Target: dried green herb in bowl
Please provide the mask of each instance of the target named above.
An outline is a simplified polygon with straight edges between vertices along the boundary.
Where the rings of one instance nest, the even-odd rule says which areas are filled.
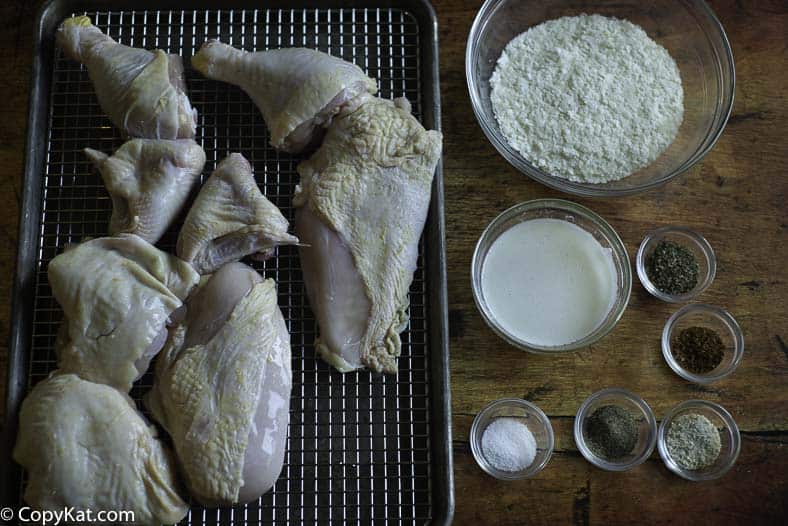
[[[668,240],[661,240],[647,258],[645,264],[646,274],[655,287],[665,294],[678,295],[685,294],[693,290],[698,284],[700,270],[698,261],[692,251],[685,246]]]

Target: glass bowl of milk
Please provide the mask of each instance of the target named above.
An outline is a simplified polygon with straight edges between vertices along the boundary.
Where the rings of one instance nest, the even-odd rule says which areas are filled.
[[[566,200],[540,199],[519,204],[503,212],[486,228],[477,244],[472,261],[472,288],[476,305],[486,323],[501,337],[513,346],[527,351],[544,354],[577,350],[595,343],[612,330],[623,314],[631,294],[632,278],[628,254],[620,237],[606,221],[588,208]]]

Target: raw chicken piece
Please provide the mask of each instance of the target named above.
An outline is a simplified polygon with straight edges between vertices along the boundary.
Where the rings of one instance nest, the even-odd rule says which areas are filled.
[[[417,264],[418,244],[428,212],[432,180],[441,149],[441,134],[436,131],[426,131],[410,113],[410,106],[404,98],[391,101],[366,96],[358,109],[339,115],[328,130],[322,145],[313,157],[297,166],[301,179],[295,193],[296,231],[302,243],[300,256],[307,293],[320,327],[320,336],[315,343],[317,350],[326,361],[343,372],[366,367],[378,372],[396,373],[401,346],[399,334],[407,324],[408,291]]]
[[[68,249],[49,262],[48,275],[54,296],[62,307],[65,320],[58,339],[59,366],[62,371],[77,374],[84,379],[113,386],[128,393],[133,382],[144,374],[151,360],[166,342],[166,326],[169,318],[200,279],[198,274],[187,264],[174,256],[160,251],[134,234],[122,234],[118,236],[89,240]]]
[[[271,256],[277,245],[298,244],[298,238],[287,233],[288,223],[278,208],[263,196],[255,181],[248,161],[241,154],[233,153],[222,161],[201,189],[185,220],[177,241],[176,252],[180,258],[192,264],[200,274],[211,273],[226,263],[238,260],[248,255],[254,255],[261,260]]]
[[[113,210],[109,227],[110,234],[127,233],[135,234],[152,244],[157,242],[178,214],[202,171],[205,161],[205,152],[192,138],[173,141],[150,139],[134,139],[123,144],[111,157],[87,147],[84,151],[99,171],[113,203]]]
[[[302,48],[289,48],[255,52],[243,51],[213,40],[205,43],[192,59],[193,67],[209,78],[237,85],[249,95],[260,110],[270,131],[271,145],[275,148],[295,154],[311,143],[316,127],[328,126],[333,116],[362,93],[377,93],[377,84],[355,65],[318,51]]]
[[[34,509],[60,511],[67,507],[74,507],[76,511],[125,510],[134,511],[135,524],[145,525],[176,524],[187,514],[188,508],[176,491],[175,463],[170,452],[156,437],[156,429],[149,425],[137,411],[130,399],[111,387],[86,381],[72,374],[57,374],[37,384],[21,406],[17,442],[13,454],[15,460],[27,470],[29,478],[23,499]]]
[[[273,486],[282,469],[287,433],[291,384],[291,357],[289,337],[283,316],[276,303],[277,296],[273,280],[264,280],[252,269],[240,263],[230,263],[211,276],[187,302],[187,314],[183,323],[174,330],[156,365],[156,381],[146,400],[154,416],[170,434],[191,494],[206,505],[224,505],[255,500]]]
[[[120,45],[91,24],[90,18],[85,15],[66,19],[58,29],[56,37],[66,56],[85,65],[92,80],[99,103],[114,125],[131,137],[158,139],[192,138],[195,134],[197,115],[185,93],[182,59],[176,55],[169,55],[161,50],[152,51]]]

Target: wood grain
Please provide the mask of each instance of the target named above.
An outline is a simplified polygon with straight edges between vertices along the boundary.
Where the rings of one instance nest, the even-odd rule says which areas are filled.
[[[742,365],[732,377],[708,387],[693,386],[671,373],[660,356],[659,337],[663,324],[676,307],[656,302],[635,282],[630,305],[615,331],[593,348],[560,357],[531,356],[508,346],[487,328],[476,311],[471,294],[469,270],[472,250],[483,228],[504,208],[535,197],[566,197],[529,180],[506,163],[483,136],[471,109],[464,73],[465,41],[480,1],[442,0],[434,2],[439,20],[443,122],[451,344],[451,369],[457,524],[604,524],[623,523],[687,524],[784,523],[788,514],[788,303],[788,151],[788,102],[785,87],[788,76],[788,9],[783,1],[715,1],[710,3],[729,34],[736,62],[737,86],[733,116],[716,147],[699,165],[669,185],[639,196],[621,199],[573,199],[603,215],[622,236],[632,257],[645,232],[666,224],[682,224],[701,231],[715,248],[719,262],[717,278],[701,300],[728,308],[744,329],[747,351]],[[670,474],[655,455],[643,465],[625,474],[608,473],[595,469],[577,453],[570,430],[578,405],[593,391],[616,385],[638,392],[661,418],[670,407],[687,398],[701,398],[718,402],[731,411],[743,431],[742,453],[734,469],[719,481],[692,484]],[[0,295],[9,298],[15,258],[32,42],[34,5],[16,0],[0,6],[4,29],[0,33],[0,202]],[[505,483],[490,478],[475,465],[467,441],[473,416],[490,400],[514,396],[534,401],[551,417],[556,433],[556,453],[544,471],[531,480]],[[8,342],[9,301],[0,302],[0,343]],[[5,369],[7,348],[0,349],[0,368]]]
[[[736,58],[737,86],[733,116],[719,142],[703,162],[669,185],[636,197],[621,199],[575,199],[604,216],[621,235],[632,257],[647,231],[668,224],[683,224],[704,233],[717,252],[719,263],[717,278],[701,300],[727,308],[739,321],[745,333],[747,351],[741,367],[732,377],[705,388],[682,381],[664,364],[658,344],[663,324],[676,307],[657,302],[636,282],[628,309],[616,329],[596,346],[578,353],[556,357],[528,355],[505,344],[488,329],[475,309],[470,288],[470,260],[473,248],[484,227],[503,209],[531,198],[565,196],[530,181],[506,163],[486,140],[472,113],[464,73],[465,39],[480,2],[436,2],[440,26],[443,121],[446,138],[444,168],[448,244],[454,449],[458,524],[544,524],[551,523],[600,524],[627,523],[717,524],[747,522],[766,524],[784,522],[788,511],[788,398],[785,393],[788,371],[788,274],[785,269],[788,235],[788,158],[786,148],[786,25],[788,14],[784,5],[749,2],[713,2],[712,6],[726,29]],[[578,454],[572,436],[573,417],[582,401],[595,390],[612,386],[626,387],[643,396],[660,419],[673,405],[693,397],[718,402],[732,412],[743,432],[742,453],[734,469],[717,482],[689,484],[668,472],[656,453],[643,465],[623,475],[595,469]],[[471,456],[467,438],[473,417],[489,401],[504,397],[521,397],[536,402],[551,418],[557,434],[556,454],[544,471],[532,480],[510,483],[496,481],[482,473]]]

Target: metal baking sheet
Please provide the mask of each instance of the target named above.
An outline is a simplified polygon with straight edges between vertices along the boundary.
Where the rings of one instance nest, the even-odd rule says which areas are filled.
[[[379,82],[381,97],[407,96],[415,114],[428,129],[440,129],[436,25],[435,14],[426,2],[349,2],[294,6],[294,2],[190,2],[187,8],[166,2],[78,2],[54,0],[44,5],[37,21],[19,251],[10,346],[6,428],[4,454],[10,455],[16,433],[18,407],[26,392],[56,367],[53,344],[62,315],[47,283],[47,263],[69,243],[105,234],[112,205],[99,178],[81,151],[86,146],[109,153],[124,142],[99,107],[85,68],[64,57],[53,41],[55,29],[66,15],[87,14],[99,28],[123,44],[161,49],[184,56],[189,96],[199,113],[197,138],[208,155],[203,180],[229,152],[242,152],[253,165],[256,178],[265,195],[293,221],[292,196],[300,157],[274,151],[268,144],[268,132],[257,109],[239,88],[205,79],[189,67],[189,58],[211,37],[248,50],[301,46],[319,49],[356,63]],[[273,490],[249,505],[206,510],[195,503],[183,524],[449,524],[453,509],[442,182],[440,165],[434,183],[429,217],[421,245],[419,264],[410,293],[410,323],[403,335],[398,375],[385,376],[363,371],[343,375],[331,369],[314,354],[315,320],[306,300],[297,253],[293,247],[280,248],[277,257],[255,267],[278,283],[279,302],[290,329],[293,353],[293,390],[287,454],[283,471]],[[7,505],[20,505],[25,479],[20,469],[7,458],[3,492]],[[173,251],[178,224],[159,243],[160,248]],[[132,389],[136,401],[151,385],[149,374]]]

